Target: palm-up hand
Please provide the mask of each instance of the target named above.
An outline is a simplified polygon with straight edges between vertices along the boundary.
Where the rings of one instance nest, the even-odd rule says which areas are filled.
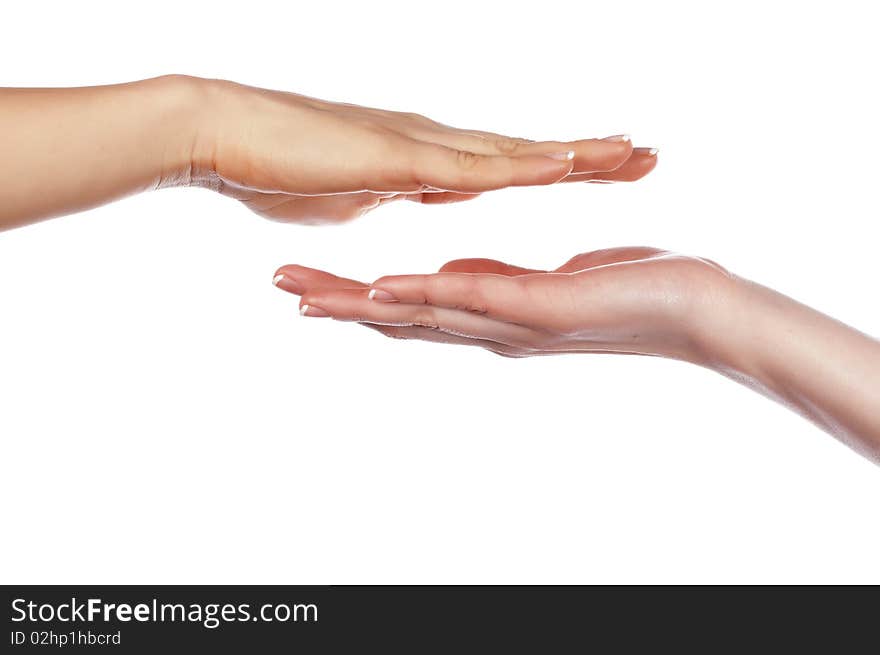
[[[284,221],[308,223],[335,222],[354,218],[396,198],[434,204],[472,199],[483,192],[513,186],[546,185],[558,182],[596,182],[635,181],[650,172],[656,163],[656,149],[633,148],[628,136],[620,136],[564,142],[533,142],[480,131],[455,129],[418,115],[323,101],[290,93],[254,88],[223,81],[212,81],[205,87],[215,98],[206,104],[215,110],[202,121],[195,143],[191,176],[194,183],[207,186],[239,200],[263,217]]]
[[[702,357],[702,336],[716,329],[715,322],[723,320],[725,302],[734,287],[731,276],[724,269],[707,260],[644,247],[633,247],[594,251],[578,255],[552,272],[527,269],[484,258],[449,261],[437,274],[382,277],[370,285],[299,266],[285,266],[278,270],[274,283],[286,291],[302,296],[300,305],[303,315],[358,322],[396,338],[479,346],[499,354],[516,357],[544,354],[584,352],[610,352],[655,355],[697,361]]]

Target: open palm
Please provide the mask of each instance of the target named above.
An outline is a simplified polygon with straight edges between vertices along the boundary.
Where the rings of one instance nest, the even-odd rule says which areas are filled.
[[[394,338],[479,346],[499,354],[516,357],[575,352],[615,352],[693,359],[700,348],[700,337],[719,316],[732,276],[714,262],[652,248],[629,247],[595,251],[577,255],[552,272],[530,269],[487,259],[466,259],[449,262],[436,274],[382,277],[370,285],[300,266],[282,266],[275,277],[278,287],[301,296],[301,311],[307,316],[324,316],[361,323]]]

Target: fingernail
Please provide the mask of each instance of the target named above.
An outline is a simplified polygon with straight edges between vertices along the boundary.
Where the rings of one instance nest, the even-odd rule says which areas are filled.
[[[575,152],[572,150],[570,151],[549,154],[545,155],[550,158],[555,160],[566,161],[572,160],[574,158]]]
[[[284,290],[297,295],[302,295],[304,292],[304,287],[296,280],[284,274],[278,274],[273,279],[273,284],[278,287]]]
[[[641,147],[636,149],[635,147],[634,152],[642,154],[646,154],[650,156],[656,156],[659,152],[658,148],[647,148]]]
[[[397,298],[392,295],[391,293],[384,290],[378,289],[371,289],[368,295],[368,299],[373,300],[379,302],[398,302]]]
[[[328,317],[331,315],[324,310],[318,307],[306,304],[300,307],[300,315],[307,317]]]
[[[616,135],[606,137],[600,140],[608,142],[628,142],[632,139],[629,134],[622,134]]]

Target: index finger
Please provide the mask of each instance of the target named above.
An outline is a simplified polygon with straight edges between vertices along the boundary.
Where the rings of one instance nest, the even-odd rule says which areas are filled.
[[[478,154],[437,144],[414,141],[410,155],[412,172],[417,184],[442,190],[464,193],[476,193],[514,186],[550,185],[561,180],[572,172],[574,151],[570,150],[542,155],[511,156]]]

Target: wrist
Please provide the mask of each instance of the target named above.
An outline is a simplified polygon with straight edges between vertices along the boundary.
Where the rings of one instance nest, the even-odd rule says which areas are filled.
[[[787,298],[746,279],[731,275],[729,281],[699,328],[699,336],[695,341],[698,345],[696,363],[742,381],[760,381],[770,374],[765,370],[767,357],[766,347],[774,348],[766,337],[777,333],[774,324],[785,310],[781,305]]]
[[[156,188],[197,185],[203,160],[209,157],[212,145],[207,126],[208,109],[211,105],[212,81],[183,75],[166,75],[136,83],[144,96],[143,106],[149,107],[153,123],[152,131],[158,144],[155,166],[157,182]]]

